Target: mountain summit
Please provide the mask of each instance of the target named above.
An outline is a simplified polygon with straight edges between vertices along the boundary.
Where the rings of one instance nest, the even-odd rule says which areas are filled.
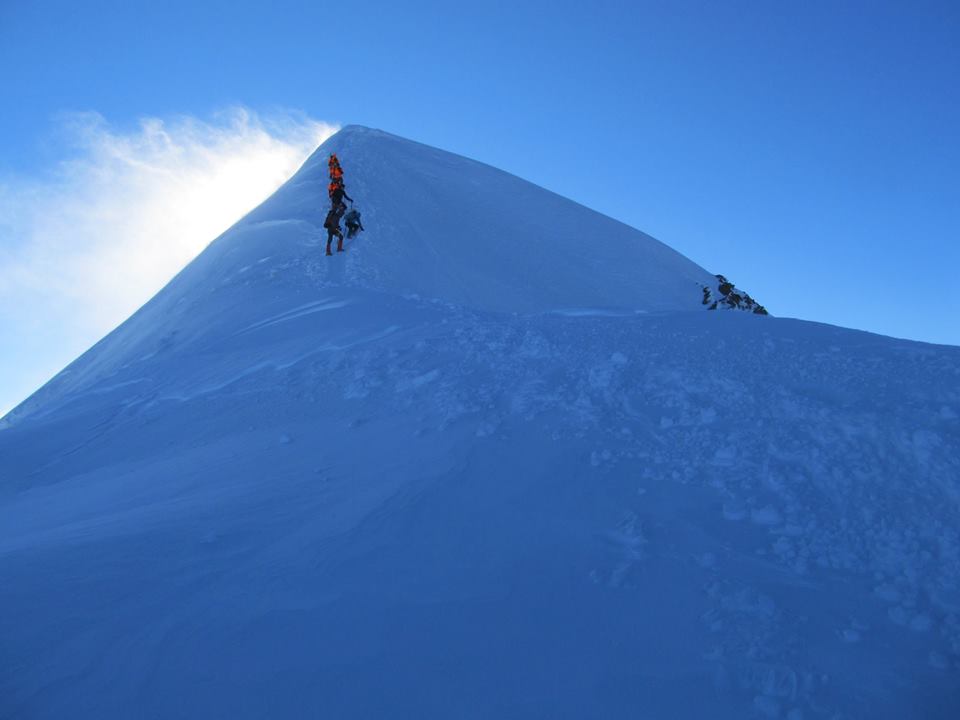
[[[328,140],[276,194],[212,244],[151,301],[6,418],[0,444],[0,718],[263,717],[693,718],[956,718],[960,698],[960,351],[811,323],[704,309],[731,304],[732,285],[646,235],[496,169],[377,131],[350,126]],[[367,230],[339,256],[324,257],[328,153],[337,152]]]
[[[471,309],[513,313],[592,312],[627,314],[703,310],[727,293],[722,276],[715,276],[652,237],[553,193],[490,166],[379,131],[354,125],[344,128],[318,148],[299,171],[270,198],[215,241],[150,302],[96,348],[10,415],[8,423],[147,356],[177,337],[180,349],[192,337],[208,345],[237,330],[254,309],[288,309],[323,286],[351,287],[406,297],[419,297]],[[335,152],[346,166],[349,192],[356,199],[368,231],[352,243],[347,253],[329,262],[322,254],[326,210],[327,157]]]
[[[372,129],[349,125],[323,144],[286,186],[247,219],[245,225],[307,220],[319,228],[323,217],[328,155],[335,152],[346,168],[348,188],[364,215],[369,232],[347,257],[343,280],[362,281],[388,292],[412,293],[480,309],[513,312],[544,312],[565,307],[605,306],[647,311],[696,310],[701,299],[696,284],[717,284],[714,277],[667,246],[634,229],[493,167]],[[323,266],[329,277],[338,266]]]

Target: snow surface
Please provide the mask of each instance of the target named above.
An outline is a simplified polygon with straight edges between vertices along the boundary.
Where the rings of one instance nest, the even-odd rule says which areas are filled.
[[[921,718],[960,717],[960,349],[902,341],[808,322],[702,310],[700,286],[716,282],[705,270],[644,234],[487,166],[366,128],[350,127],[330,139],[277,194],[213,244],[146,306],[5,419],[0,449],[0,718]],[[323,257],[327,152],[337,151],[367,229],[341,256]]]

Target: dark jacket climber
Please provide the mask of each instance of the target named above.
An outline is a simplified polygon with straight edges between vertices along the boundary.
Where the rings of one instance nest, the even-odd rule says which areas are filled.
[[[340,215],[332,208],[327,215],[324,224],[324,228],[327,229],[328,234],[326,250],[326,255],[332,255],[331,248],[331,244],[334,237],[338,238],[337,252],[343,252],[343,236],[339,226]]]
[[[344,199],[349,200],[352,204],[353,200],[346,193],[343,186],[339,184],[330,194],[333,207],[337,207],[338,205],[342,204]]]
[[[355,209],[351,208],[344,217],[345,225],[347,229],[347,238],[353,238],[358,231],[364,231],[361,220],[361,214]]]

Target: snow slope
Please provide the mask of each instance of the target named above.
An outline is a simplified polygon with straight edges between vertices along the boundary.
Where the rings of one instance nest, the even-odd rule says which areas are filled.
[[[960,708],[960,349],[902,341],[813,323],[702,310],[700,285],[717,284],[705,270],[643,234],[489,167],[369,129],[350,127],[330,139],[277,194],[213,244],[152,301],[7,418],[0,448],[0,718],[250,717],[416,718],[955,718]],[[324,258],[321,235],[327,152],[337,151],[368,231],[341,257]]]
[[[418,295],[479,309],[524,313],[593,306],[627,313],[701,309],[703,286],[717,287],[717,278],[660,242],[632,228],[490,166],[369,128],[349,126],[328,140],[276,194],[212,244],[144,308],[80,362],[12,414],[10,422],[44,403],[57,406],[54,400],[154,351],[175,333],[179,344],[201,334],[205,344],[236,331],[249,312],[294,307],[302,296],[323,284],[358,286],[401,295]],[[326,263],[320,243],[327,237],[322,225],[327,210],[328,154],[335,151],[344,163],[348,192],[357,202],[367,231],[337,263]]]

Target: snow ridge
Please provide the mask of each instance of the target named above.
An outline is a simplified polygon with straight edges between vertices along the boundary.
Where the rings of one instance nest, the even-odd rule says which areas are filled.
[[[960,706],[960,348],[913,343],[809,322],[703,310],[701,289],[725,283],[649,237],[487,166],[372,130],[351,126],[330,140],[275,196],[214,243],[146,306],[19,409],[0,433],[0,717],[377,717],[952,718]],[[338,153],[368,228],[342,257],[322,257],[326,152]],[[586,260],[581,248],[590,236],[600,249]],[[507,246],[518,246],[514,264],[502,263]]]

